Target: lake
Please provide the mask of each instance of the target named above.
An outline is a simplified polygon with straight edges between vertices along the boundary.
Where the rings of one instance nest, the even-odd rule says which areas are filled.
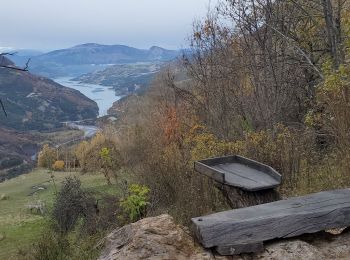
[[[87,97],[95,101],[99,108],[99,117],[107,115],[107,110],[111,107],[113,103],[122,97],[116,95],[114,89],[111,87],[93,84],[80,83],[76,81],[72,81],[70,77],[62,77],[60,78],[52,79],[56,82],[64,86],[69,87],[75,89],[79,91]]]

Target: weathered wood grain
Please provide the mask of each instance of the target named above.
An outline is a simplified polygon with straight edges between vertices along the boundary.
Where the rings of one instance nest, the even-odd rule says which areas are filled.
[[[271,167],[255,161],[240,156],[234,155],[235,156],[218,157],[195,162],[195,170],[210,177],[219,183],[235,187],[249,191],[255,191],[277,187],[281,182],[281,175]]]
[[[344,189],[317,193],[305,196],[292,198],[255,206],[222,212],[202,217],[194,218],[192,220],[197,237],[203,246],[207,248],[216,247],[225,249],[227,245],[234,246],[256,244],[267,240],[297,236],[306,233],[312,233],[331,228],[336,228],[350,226],[350,189]]]
[[[194,167],[197,172],[202,173],[216,181],[222,184],[225,182],[225,178],[224,173],[216,170],[210,167],[206,167],[208,166],[202,163],[196,162],[195,163]]]

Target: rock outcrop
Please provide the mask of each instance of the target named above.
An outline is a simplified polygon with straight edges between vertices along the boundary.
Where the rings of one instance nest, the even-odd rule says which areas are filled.
[[[174,259],[185,260],[189,259],[193,260],[206,259],[212,259],[211,254],[205,251],[195,243],[192,237],[187,233],[183,227],[175,224],[171,216],[167,215],[161,215],[157,217],[146,218],[132,224],[123,227],[112,232],[106,239],[106,244],[99,259],[104,260],[121,259],[125,260],[146,259],[153,259],[157,260],[164,259]]]
[[[210,251],[205,250],[197,244],[184,227],[175,224],[171,216],[167,215],[161,215],[157,217],[146,218],[135,223],[123,227],[114,231],[106,237],[105,246],[101,253],[100,260],[115,260],[119,259],[128,260],[146,259],[161,260],[179,259],[200,260],[215,260],[234,259],[238,260],[249,259],[288,260],[300,260],[345,259],[350,259],[350,232],[346,231],[339,235],[334,235],[323,232],[311,235],[307,235],[294,239],[288,239],[271,242],[266,245],[264,252],[254,255],[246,255],[242,256],[226,257],[215,255]]]

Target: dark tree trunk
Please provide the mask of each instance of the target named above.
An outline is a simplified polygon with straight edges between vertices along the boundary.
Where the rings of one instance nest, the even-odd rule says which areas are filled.
[[[334,66],[336,68],[338,68],[342,61],[341,54],[341,18],[340,16],[341,6],[339,5],[335,13],[335,10],[332,4],[331,0],[322,0],[323,4],[323,9],[327,35],[329,47],[330,49],[330,53],[332,57]]]
[[[244,208],[256,205],[277,201],[281,199],[280,195],[275,189],[271,189],[256,191],[255,192],[247,191],[234,187],[226,185],[223,185],[218,183],[217,186],[223,193],[228,203],[232,209]]]

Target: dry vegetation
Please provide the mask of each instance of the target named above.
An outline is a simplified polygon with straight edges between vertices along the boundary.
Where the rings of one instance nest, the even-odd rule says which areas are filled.
[[[151,214],[167,211],[171,213],[179,220],[186,223],[191,217],[226,208],[222,195],[211,181],[193,172],[193,162],[199,159],[228,154],[241,154],[273,166],[283,175],[284,181],[280,191],[283,197],[350,185],[349,170],[350,107],[349,30],[349,2],[328,0],[310,1],[299,0],[295,1],[244,0],[238,1],[222,1],[218,8],[203,21],[195,24],[191,39],[192,55],[186,56],[177,64],[170,67],[157,77],[151,88],[144,96],[132,98],[111,135],[116,143],[123,166],[131,170],[141,182],[151,188],[152,197]]]
[[[88,141],[84,141],[72,148],[64,146],[56,150],[45,145],[38,158],[39,166],[57,170],[79,168],[84,173],[103,174],[110,190],[119,191],[113,196],[93,193],[81,188],[79,179],[66,179],[56,197],[50,217],[52,224],[29,254],[29,259],[89,259],[98,255],[96,243],[109,229],[148,216],[167,212],[174,216],[177,221],[186,224],[194,217],[229,208],[224,196],[213,181],[195,172],[193,168],[194,161],[210,157],[232,154],[238,154],[260,161],[273,167],[283,175],[283,182],[278,192],[284,197],[350,186],[350,30],[350,4],[348,0],[222,0],[217,8],[204,20],[196,23],[190,40],[192,51],[160,73],[146,93],[130,96],[118,104],[118,119],[114,122],[104,124],[104,130]],[[93,254],[89,253],[88,248],[93,248]]]
[[[349,1],[317,0],[276,0],[225,0],[203,21],[195,22],[193,34],[190,39],[192,51],[176,64],[169,65],[154,81],[150,89],[143,95],[130,97],[120,113],[118,120],[89,142],[82,142],[74,152],[82,171],[101,171],[109,183],[111,178],[117,179],[121,169],[151,189],[151,203],[148,208],[148,215],[169,212],[180,222],[187,223],[191,217],[217,211],[228,207],[221,193],[210,180],[194,172],[193,162],[202,158],[231,154],[240,154],[270,165],[282,173],[284,180],[280,190],[283,197],[322,190],[350,186],[350,152],[350,70],[349,66],[350,44],[349,38],[350,22]]]

